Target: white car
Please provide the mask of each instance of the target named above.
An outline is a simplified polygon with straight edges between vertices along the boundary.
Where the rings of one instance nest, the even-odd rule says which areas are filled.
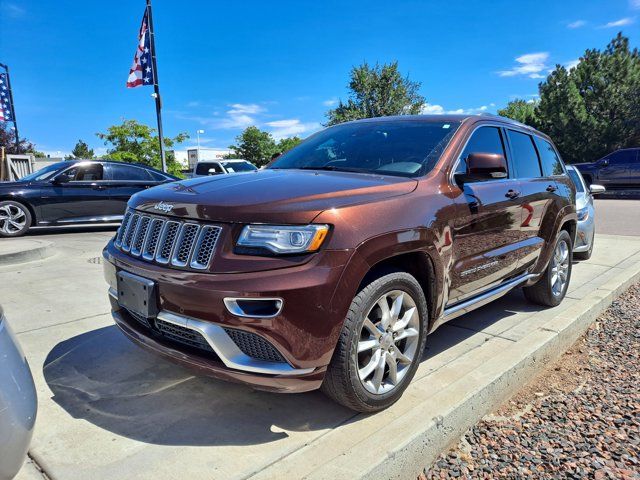
[[[236,173],[243,173],[256,171],[257,167],[249,161],[242,159],[230,159],[226,160],[212,160],[200,161],[195,165],[192,178],[213,175]]]

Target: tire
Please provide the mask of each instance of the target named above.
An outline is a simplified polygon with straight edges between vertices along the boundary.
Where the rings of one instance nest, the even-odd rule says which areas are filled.
[[[533,303],[545,306],[553,307],[559,305],[565,296],[570,281],[572,268],[572,254],[573,242],[568,232],[562,229],[556,239],[552,257],[549,263],[538,282],[531,286],[523,288],[524,294],[527,299]],[[555,274],[557,262],[560,262],[563,267],[559,269],[561,278],[564,271],[564,281],[560,286],[555,283]],[[566,257],[563,253],[560,258],[559,250],[566,253]],[[560,246],[564,243],[564,247]]]
[[[32,217],[28,208],[24,204],[11,200],[0,202],[0,237],[18,237],[24,235],[30,228],[32,221]]]
[[[586,260],[590,259],[591,256],[593,251],[595,238],[595,232],[592,237],[589,249],[585,252],[574,252],[573,257],[578,260]]]
[[[429,315],[426,298],[418,281],[410,274],[403,272],[394,272],[378,278],[361,289],[352,301],[322,386],[323,392],[338,403],[358,412],[374,412],[387,408],[399,399],[415,374],[421,359],[425,346]],[[382,306],[386,302],[389,312],[384,323]],[[377,366],[361,379],[361,374],[369,370],[371,365]],[[383,371],[380,382],[375,378]],[[386,330],[382,323],[388,324]]]

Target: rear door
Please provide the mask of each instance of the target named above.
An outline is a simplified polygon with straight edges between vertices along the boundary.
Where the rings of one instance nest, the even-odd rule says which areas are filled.
[[[109,210],[114,215],[123,216],[128,201],[135,193],[162,183],[159,179],[159,175],[142,167],[123,163],[107,163],[106,170],[109,186]]]
[[[448,303],[453,304],[480,293],[516,273],[519,257],[520,230],[521,216],[520,183],[510,171],[507,178],[478,181],[469,181],[457,186],[461,191],[456,200],[457,212],[454,222],[454,237],[453,241],[454,261],[451,271],[451,284]],[[466,170],[466,158],[471,153],[496,153],[509,158],[503,130],[497,126],[481,126],[473,132],[459,158],[455,171],[463,174]]]
[[[72,178],[69,182],[60,184],[50,183],[42,188],[43,204],[41,209],[43,220],[52,223],[84,223],[103,220],[102,217],[109,214],[107,203],[109,195],[104,175],[104,165],[99,162],[86,162],[77,164],[61,172]]]
[[[508,138],[514,172],[520,182],[522,204],[520,229],[522,236],[522,244],[519,270],[524,270],[536,261],[546,241],[551,241],[550,235],[553,231],[553,223],[557,217],[557,212],[552,210],[557,206],[554,201],[557,197],[558,186],[554,178],[553,168],[562,168],[560,164],[555,166],[549,165],[552,169],[548,172],[543,172],[539,154],[533,136],[526,132],[508,128]],[[546,162],[554,163],[551,153],[555,156],[555,151],[547,141],[547,146],[540,142],[541,150],[545,156]],[[564,175],[564,169],[559,172]]]

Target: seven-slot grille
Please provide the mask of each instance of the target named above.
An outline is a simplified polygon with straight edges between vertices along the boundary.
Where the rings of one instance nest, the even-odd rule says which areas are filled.
[[[168,264],[179,267],[188,267],[200,270],[208,268],[221,232],[221,227],[210,225],[203,225],[190,221],[182,222],[162,217],[157,217],[128,210],[116,235],[115,246],[135,257],[140,257],[147,261],[154,261],[161,264]]]

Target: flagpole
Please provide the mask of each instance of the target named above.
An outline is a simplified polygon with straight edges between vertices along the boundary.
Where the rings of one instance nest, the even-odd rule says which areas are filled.
[[[162,167],[163,172],[167,172],[167,168],[163,140],[163,134],[161,112],[161,106],[162,108],[158,79],[158,73],[156,60],[155,39],[153,25],[152,15],[151,0],[146,0],[148,14],[149,24],[150,45],[151,51],[152,66],[154,74],[154,93],[156,109],[159,143]]]
[[[19,146],[20,142],[19,139],[19,135],[16,116],[15,113],[15,109],[10,80],[9,69],[8,65],[0,63],[0,67],[4,68],[6,73],[7,83],[7,88],[9,92],[9,103],[11,107],[11,112],[13,119],[15,135],[15,140],[16,154],[20,154],[20,150]]]

